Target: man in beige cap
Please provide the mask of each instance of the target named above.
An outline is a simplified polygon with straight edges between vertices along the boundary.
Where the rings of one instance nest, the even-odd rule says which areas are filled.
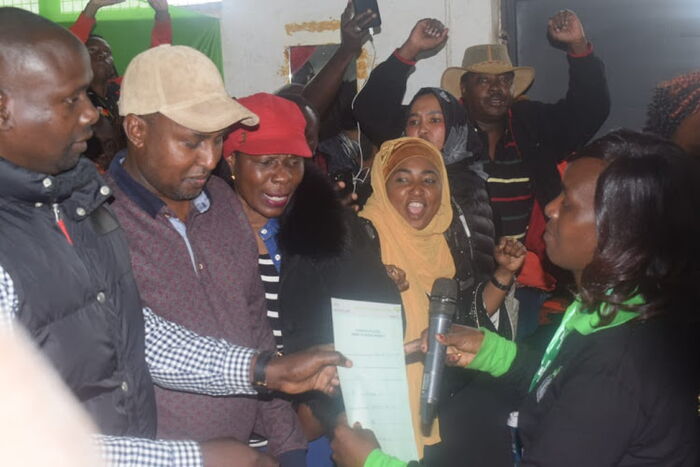
[[[258,118],[226,94],[220,73],[210,59],[195,49],[184,46],[161,45],[136,55],[125,72],[119,105],[127,138],[127,149],[116,155],[108,171],[115,199],[112,206],[127,236],[134,274],[144,303],[162,316],[196,332],[270,352],[274,349],[274,338],[266,314],[266,300],[258,272],[256,243],[239,199],[223,180],[209,176],[221,157],[223,140],[232,125],[238,122],[250,126],[258,123]],[[158,438],[200,440],[232,438],[247,442],[254,431],[268,440],[267,451],[285,466],[304,465],[306,441],[290,402],[276,398],[213,397],[171,391],[157,387],[155,391],[158,417]]]
[[[206,442],[156,440],[155,384],[175,390],[221,395],[256,395],[256,386],[293,393],[316,389],[331,391],[338,378],[331,366],[342,362],[342,356],[334,352],[313,352],[277,357],[218,339],[201,336],[162,318],[143,305],[130,265],[126,239],[108,204],[113,192],[98,175],[92,162],[80,157],[98,114],[85,93],[92,79],[89,56],[83,44],[67,30],[39,16],[18,8],[0,8],[0,241],[0,322],[23,326],[102,433],[96,437],[110,465],[167,466],[230,465],[274,465],[276,461],[261,456],[239,442],[224,439]],[[220,92],[208,103],[227,115],[226,126],[253,116],[232,101],[226,103]],[[187,180],[187,191],[200,182]]]

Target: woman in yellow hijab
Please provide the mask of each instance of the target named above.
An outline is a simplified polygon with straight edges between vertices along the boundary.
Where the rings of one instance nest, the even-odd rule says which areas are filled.
[[[453,220],[453,214],[446,170],[442,155],[432,144],[422,139],[405,137],[385,142],[374,159],[371,172],[373,193],[360,215],[371,222],[379,237],[382,261],[390,271],[396,267],[404,273],[407,286],[401,293],[406,318],[405,341],[416,340],[428,325],[429,296],[434,280],[441,277],[455,277],[455,260],[445,235]],[[499,267],[492,281],[483,287],[483,301],[487,308],[499,308],[509,287],[497,287],[503,283],[511,284],[514,272],[520,267],[525,254],[524,247],[516,241],[504,240],[498,244],[496,257]],[[419,412],[423,361],[415,361],[407,363],[407,375],[414,433],[419,454],[423,456],[423,446],[439,443],[438,422],[434,423],[430,435],[426,436],[422,434]]]

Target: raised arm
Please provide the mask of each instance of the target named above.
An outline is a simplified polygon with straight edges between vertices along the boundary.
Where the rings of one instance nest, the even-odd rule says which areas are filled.
[[[493,274],[491,279],[486,283],[483,289],[483,303],[487,313],[490,316],[500,308],[507,294],[515,280],[515,275],[522,266],[526,256],[527,251],[524,245],[518,241],[512,238],[502,237],[499,242],[494,248],[494,256],[496,260],[497,267]]]
[[[397,50],[397,54],[404,60],[412,62],[416,62],[421,58],[421,54],[430,52],[436,50],[446,42],[449,30],[437,19],[427,18],[418,21],[411,31],[409,36],[401,47]]]
[[[122,3],[127,0],[90,0],[73,25],[69,27],[69,30],[83,42],[85,43],[88,39],[96,23],[96,15],[98,10],[103,7],[120,3]]]
[[[167,0],[148,0],[149,5],[154,9],[155,13],[154,25],[152,30],[151,43],[151,47],[155,47],[164,44],[172,44],[172,24],[168,9],[168,4]]]
[[[416,23],[405,42],[388,59],[373,70],[363,88],[357,97],[354,108],[354,114],[362,129],[377,147],[385,141],[401,136],[405,127],[405,109],[402,104],[405,94],[408,77],[412,69],[422,52],[429,52],[439,47],[447,40],[448,31],[437,19],[422,19]]]
[[[539,102],[522,102],[514,105],[531,105],[534,111],[532,119],[547,123],[541,126],[541,138],[556,147],[559,161],[572,151],[586,143],[600,128],[609,114],[610,102],[604,66],[601,60],[593,53],[593,49],[585,34],[582,23],[575,13],[569,10],[562,10],[549,19],[548,34],[553,45],[566,51],[569,65],[569,85],[566,97],[553,104],[547,104]]]
[[[349,1],[341,17],[341,42],[340,46],[326,64],[318,73],[305,87],[302,94],[323,117],[332,103],[339,89],[347,67],[351,62],[357,58],[362,48],[363,43],[370,37],[367,29],[368,25],[375,17],[374,13],[369,11],[353,16],[352,3]]]

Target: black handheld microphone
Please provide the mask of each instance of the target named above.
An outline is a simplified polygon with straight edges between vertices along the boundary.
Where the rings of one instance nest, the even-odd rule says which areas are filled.
[[[429,435],[436,412],[444,368],[446,350],[445,346],[439,343],[436,338],[436,334],[446,334],[449,330],[456,311],[458,283],[452,279],[438,278],[434,282],[430,297],[428,341],[428,351],[425,360],[421,392],[420,409],[423,434]]]

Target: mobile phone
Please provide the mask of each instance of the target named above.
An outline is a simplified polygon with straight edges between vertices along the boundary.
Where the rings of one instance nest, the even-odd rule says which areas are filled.
[[[334,184],[336,184],[341,181],[344,182],[345,186],[342,190],[338,190],[337,193],[341,199],[346,197],[355,191],[355,187],[352,170],[347,169],[336,172],[331,175],[331,179]]]
[[[376,16],[372,22],[366,27],[371,28],[378,28],[381,24],[381,19],[379,10],[377,0],[352,0],[354,8],[355,15],[357,15],[365,12],[370,9]]]

